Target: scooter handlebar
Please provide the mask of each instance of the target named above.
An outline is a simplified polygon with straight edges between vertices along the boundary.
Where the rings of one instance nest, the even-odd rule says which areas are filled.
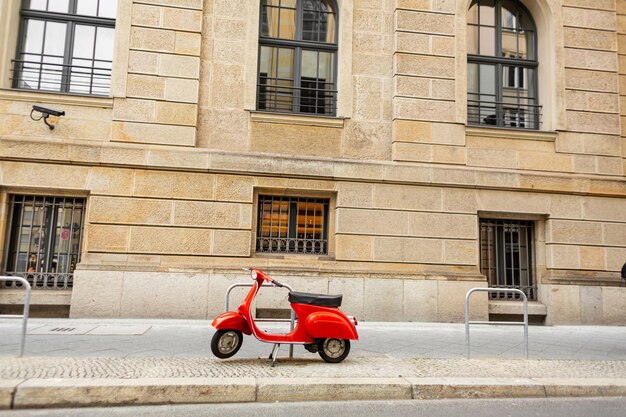
[[[272,284],[277,287],[281,287],[281,288],[285,286],[281,283],[273,279],[272,280]]]

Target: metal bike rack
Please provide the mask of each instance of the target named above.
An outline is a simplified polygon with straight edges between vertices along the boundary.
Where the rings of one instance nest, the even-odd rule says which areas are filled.
[[[255,321],[264,322],[290,322],[290,332],[294,330],[295,326],[295,311],[291,308],[290,319],[255,319]],[[225,311],[229,311],[229,296],[231,292],[234,288],[241,287],[253,287],[254,284],[250,283],[235,283],[228,287],[225,297]],[[289,358],[293,358],[293,344],[290,344],[289,349]],[[271,354],[274,355],[274,360],[279,350],[275,347]],[[281,284],[290,291],[293,291],[293,288],[287,284]],[[278,287],[273,287],[267,286],[270,288],[280,288]]]
[[[27,323],[29,314],[31,287],[29,283],[26,279],[20,277],[4,276],[0,276],[0,282],[9,281],[15,281],[19,282],[23,284],[26,291],[24,302],[24,307],[22,315],[0,315],[0,317],[5,318],[22,318],[22,331],[18,357],[22,357],[23,355],[25,344],[25,340],[27,329]]]
[[[524,338],[525,356],[527,360],[528,358],[528,300],[526,294],[522,291],[518,289],[508,288],[472,288],[467,293],[465,299],[465,339],[467,347],[467,358],[470,359],[470,335],[469,326],[470,324],[509,325],[524,325]],[[523,314],[524,318],[523,322],[512,322],[490,321],[469,321],[469,302],[471,294],[475,292],[506,292],[518,294],[522,297],[523,303]]]

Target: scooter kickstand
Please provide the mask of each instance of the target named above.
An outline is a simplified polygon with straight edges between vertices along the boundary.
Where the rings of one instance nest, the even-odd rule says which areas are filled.
[[[273,348],[272,352],[270,355],[270,359],[272,359],[272,362],[271,367],[274,367],[276,361],[280,346],[280,344],[275,344]]]

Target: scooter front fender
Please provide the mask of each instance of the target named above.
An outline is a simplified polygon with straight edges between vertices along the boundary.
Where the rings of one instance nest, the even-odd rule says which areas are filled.
[[[322,311],[310,314],[305,321],[305,327],[308,334],[315,339],[320,338],[334,338],[354,340],[358,340],[358,335],[355,327],[348,318],[340,314],[333,312]]]
[[[215,318],[211,325],[217,330],[228,329],[239,330],[244,334],[248,335],[252,334],[248,324],[243,316],[238,312],[233,311],[229,311],[221,314]]]

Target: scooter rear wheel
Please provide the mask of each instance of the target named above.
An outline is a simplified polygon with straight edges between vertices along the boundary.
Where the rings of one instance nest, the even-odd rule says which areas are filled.
[[[346,339],[329,338],[320,340],[318,346],[318,352],[322,359],[327,362],[332,363],[338,363],[344,360],[348,356],[350,349],[350,341]]]
[[[242,333],[237,330],[223,329],[221,330],[217,330],[211,341],[211,349],[213,354],[217,357],[221,359],[229,358],[235,355],[241,347],[243,342]]]

